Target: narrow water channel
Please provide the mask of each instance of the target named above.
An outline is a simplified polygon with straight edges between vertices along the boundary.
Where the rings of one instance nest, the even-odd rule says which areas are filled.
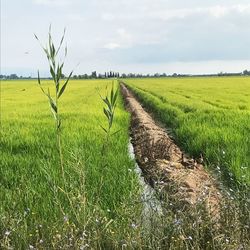
[[[146,182],[144,178],[141,170],[137,163],[135,162],[135,168],[134,170],[138,176],[138,179],[141,186],[141,201],[143,205],[142,216],[141,214],[142,220],[142,222],[144,226],[149,227],[152,222],[156,220],[163,214],[161,204],[159,200],[157,199],[155,190],[148,184]],[[131,137],[128,146],[129,157],[134,160],[135,160],[135,154],[134,151],[133,145],[131,142]]]

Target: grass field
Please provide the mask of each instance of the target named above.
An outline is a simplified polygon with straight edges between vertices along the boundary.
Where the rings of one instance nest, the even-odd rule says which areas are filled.
[[[142,187],[134,170],[135,162],[128,156],[129,128],[130,115],[125,111],[121,96],[119,95],[113,131],[121,131],[112,137],[103,156],[101,152],[105,138],[105,134],[100,125],[105,126],[106,122],[103,112],[103,103],[98,93],[105,94],[106,86],[111,87],[113,81],[117,87],[116,80],[71,80],[61,100],[60,109],[62,121],[62,143],[64,162],[65,178],[62,176],[55,134],[55,126],[47,99],[41,92],[35,80],[18,81],[1,81],[1,133],[0,144],[1,150],[0,175],[0,249],[7,249],[223,249],[242,249],[249,244],[249,203],[244,195],[237,201],[236,196],[230,196],[224,207],[220,221],[221,228],[216,227],[207,215],[203,216],[203,211],[198,207],[187,214],[181,211],[174,211],[172,205],[166,200],[162,201],[164,213],[153,219],[149,217],[145,226],[143,210],[144,204],[141,198]],[[133,79],[125,80],[150,110],[168,127],[172,128],[175,137],[187,152],[197,156],[202,152],[212,166],[230,169],[241,183],[249,183],[249,139],[248,134],[249,130],[250,94],[248,78],[193,78],[172,79]],[[50,87],[52,81],[45,84]]]
[[[250,129],[250,77],[221,77],[203,78],[197,77],[195,78],[175,78],[153,79],[130,79],[125,81],[135,92],[144,104],[166,127],[171,128],[175,139],[178,143],[186,152],[195,157],[199,157],[202,154],[209,166],[218,172],[222,171],[224,177],[232,183],[233,178],[242,183],[250,184],[250,139],[249,135]]]
[[[139,218],[140,204],[133,202],[139,198],[139,186],[136,174],[128,170],[134,167],[134,162],[130,160],[127,152],[129,116],[124,110],[121,99],[119,99],[114,125],[114,131],[122,129],[111,141],[105,157],[100,154],[105,135],[100,125],[106,126],[102,108],[103,104],[98,93],[104,94],[106,86],[111,87],[112,80],[96,81],[72,81],[61,101],[63,154],[65,163],[65,182],[62,178],[56,146],[54,123],[47,99],[41,92],[36,81],[31,81],[2,81],[1,106],[1,135],[0,190],[0,210],[1,218],[0,222],[1,246],[5,248],[12,246],[16,249],[26,249],[29,245],[42,248],[53,248],[90,245],[94,248],[107,245],[113,246],[121,241],[130,242],[136,239],[137,235],[136,230],[131,230],[131,225]],[[95,240],[101,237],[103,240]]]

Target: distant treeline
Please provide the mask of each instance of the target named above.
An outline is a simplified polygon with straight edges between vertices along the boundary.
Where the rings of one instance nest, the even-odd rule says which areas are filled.
[[[1,79],[31,79],[30,75],[29,77],[18,76],[17,74],[3,75],[1,73],[0,78]]]
[[[220,72],[216,74],[198,74],[194,75],[190,74],[178,74],[176,73],[169,75],[165,73],[144,74],[132,73],[122,73],[111,71],[106,72],[97,74],[97,73],[98,72],[94,71],[90,74],[86,74],[73,75],[72,78],[75,79],[95,79],[116,78],[151,78],[172,77],[196,77],[223,76],[246,76],[250,75],[250,70],[244,70],[243,72],[235,73]],[[36,77],[30,77],[32,76],[27,77],[19,76],[16,74],[12,74],[8,75],[0,75],[0,79],[36,79]]]

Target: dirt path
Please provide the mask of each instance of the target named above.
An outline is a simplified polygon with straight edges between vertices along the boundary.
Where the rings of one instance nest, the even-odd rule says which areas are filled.
[[[132,113],[131,122],[131,135],[137,161],[150,185],[163,191],[167,192],[170,200],[176,200],[181,201],[182,208],[189,208],[198,203],[205,202],[208,211],[213,217],[219,214],[219,203],[221,199],[221,194],[215,180],[204,168],[202,164],[186,156],[168,135],[165,129],[156,124],[152,118],[142,107],[125,85],[121,84],[121,89],[127,108]]]

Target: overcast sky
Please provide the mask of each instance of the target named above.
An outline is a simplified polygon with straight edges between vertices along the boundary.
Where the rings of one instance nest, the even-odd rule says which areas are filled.
[[[67,72],[71,69],[75,69],[76,74],[94,71],[103,72],[109,70],[114,70],[122,72],[135,72],[142,73],[165,72],[169,74],[176,73],[216,73],[221,71],[238,72],[250,67],[250,0],[210,0],[204,1],[196,0],[64,0],[1,0],[1,74],[15,73],[35,76],[38,68],[46,75],[47,67],[46,58],[34,37],[35,32],[44,44],[47,40],[48,26],[52,23],[52,33],[57,42],[61,36],[65,26],[67,30],[65,39],[67,43],[68,53],[65,68]]]

